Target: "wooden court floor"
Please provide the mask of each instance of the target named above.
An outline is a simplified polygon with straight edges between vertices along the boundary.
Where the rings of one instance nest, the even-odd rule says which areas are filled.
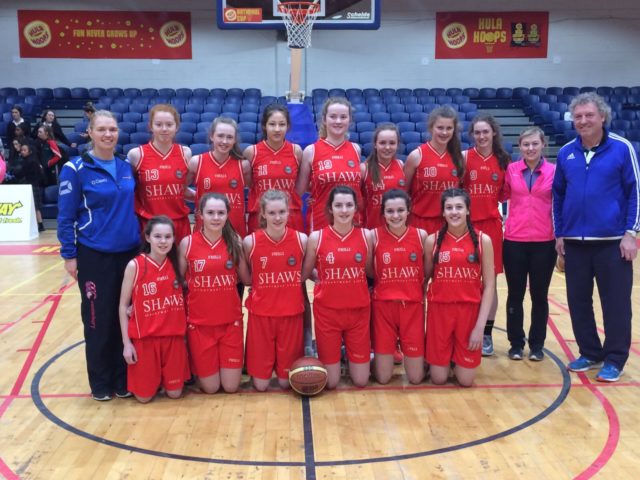
[[[253,479],[503,479],[638,478],[640,463],[640,337],[638,333],[640,261],[636,261],[633,301],[636,314],[632,351],[623,379],[612,386],[594,382],[594,373],[568,374],[563,365],[577,354],[568,316],[563,275],[555,272],[550,292],[551,312],[544,362],[510,361],[506,355],[508,344],[503,329],[494,333],[497,355],[483,360],[474,388],[462,389],[452,383],[439,388],[427,382],[410,387],[399,370],[388,387],[372,383],[365,389],[355,389],[345,380],[337,390],[309,400],[275,390],[264,394],[254,393],[245,380],[241,394],[208,396],[192,392],[176,402],[160,397],[147,406],[130,399],[100,403],[90,400],[86,377],[77,285],[65,274],[52,231],[47,231],[39,240],[28,245],[0,245],[0,476],[9,479]],[[496,326],[504,328],[505,279],[499,278],[501,302]],[[599,312],[597,294],[593,299]]]

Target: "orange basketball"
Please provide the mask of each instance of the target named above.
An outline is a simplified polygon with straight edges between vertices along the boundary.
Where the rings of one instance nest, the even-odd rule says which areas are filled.
[[[289,373],[289,382],[293,390],[302,395],[311,396],[318,394],[324,389],[327,381],[327,372],[322,363],[316,357],[301,357],[292,363]]]

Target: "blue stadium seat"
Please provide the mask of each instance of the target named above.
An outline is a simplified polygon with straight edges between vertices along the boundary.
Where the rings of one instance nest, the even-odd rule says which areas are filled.
[[[528,87],[517,87],[513,89],[512,94],[512,98],[517,99],[521,99],[526,95],[530,93]]]
[[[29,87],[20,87],[22,88],[17,88],[17,95],[25,97],[30,96],[37,96],[35,88]],[[5,95],[0,95],[1,96],[7,96]]]
[[[142,114],[138,112],[127,112],[123,113],[123,121],[126,122],[130,122],[134,123],[134,124],[142,121]],[[135,129],[135,124],[134,126],[134,131]]]
[[[198,125],[202,122],[185,121],[181,121],[180,127],[180,131],[188,132],[193,134],[194,133],[198,130]]]
[[[410,115],[409,121],[416,123],[425,123],[428,117],[428,114],[424,112],[411,112]]]
[[[557,96],[563,94],[564,92],[562,87],[547,87],[545,93],[548,95],[553,95]]]
[[[199,113],[193,112],[184,112],[186,113],[182,113],[180,117],[182,122],[188,122],[196,124],[201,120],[201,116]]]
[[[193,97],[193,96],[187,99],[187,105],[195,105],[199,107],[199,108],[203,108],[203,106],[206,102],[206,98],[204,97]]]
[[[144,105],[148,107],[151,99],[152,98],[146,97],[139,96],[141,97],[137,97],[133,98],[131,104]]]
[[[376,88],[366,88],[362,90],[363,96],[366,98],[372,96],[380,96],[380,91]]]
[[[383,102],[387,105],[399,104],[402,103],[400,97],[399,97],[395,95],[388,95],[390,96],[381,97],[383,98]]]
[[[259,98],[263,95],[262,94],[261,90],[258,88],[246,88],[244,91],[244,96],[245,98],[250,97],[255,97]]]
[[[241,109],[241,104],[239,103],[226,103],[222,106],[222,110],[226,112],[230,112],[239,113]]]
[[[239,138],[241,143],[247,143],[254,144],[255,142],[255,133],[250,131],[240,131],[238,132],[238,136]]]
[[[478,108],[475,103],[461,103],[463,104],[459,104],[459,111],[465,113],[472,111],[476,112]]]
[[[345,90],[346,96],[349,100],[350,99],[354,97],[364,97],[363,91],[361,89],[357,88],[348,88]]]
[[[222,104],[216,103],[208,103],[203,106],[203,113],[212,112],[217,113],[219,114],[222,110]]]
[[[190,132],[183,131],[179,131],[178,133],[177,131],[175,138],[175,142],[180,144],[183,145],[189,145],[193,143],[193,134]]]
[[[227,90],[223,88],[212,88],[210,92],[210,96],[225,98],[227,94]]]
[[[194,113],[198,114],[202,113],[204,109],[204,105],[202,104],[186,104],[184,108],[186,113]]]
[[[70,97],[74,99],[85,99],[90,98],[89,90],[87,88],[83,87],[75,87],[71,89],[70,90]]]
[[[129,105],[124,103],[113,103],[110,107],[111,112],[115,112],[124,113],[129,111]]]
[[[386,106],[384,104],[380,103],[373,103],[368,105],[368,109],[371,114],[373,115],[374,113],[381,112],[386,112],[387,110]],[[396,104],[395,106],[400,106],[398,107],[404,108],[404,106],[400,104]]]
[[[405,112],[394,112],[390,114],[390,118],[391,122],[395,123],[404,122],[409,122],[410,120],[410,114]]]
[[[354,114],[359,113],[369,113],[367,105],[362,103],[354,103],[356,104],[352,104],[352,109],[354,113]],[[321,110],[321,107],[319,107],[318,110]]]
[[[471,100],[479,98],[480,94],[480,92],[478,88],[472,87],[467,87],[462,90],[462,94],[469,97]]]
[[[67,99],[71,98],[71,91],[69,88],[65,87],[57,87],[53,89],[53,98],[56,99]]]
[[[513,89],[506,87],[501,87],[496,89],[496,98],[499,99],[504,100],[508,100],[513,98]]]
[[[563,102],[554,102],[556,103],[551,103],[549,104],[549,108],[550,110],[560,112],[561,116],[566,112],[568,111],[568,104]]]
[[[240,109],[240,113],[253,113],[257,114],[260,110],[260,104],[258,103],[252,103],[246,104],[248,103],[243,103]]]
[[[452,98],[459,95],[464,95],[463,90],[464,89],[459,88],[455,88],[451,87],[453,88],[447,88],[445,94],[446,95],[452,97]]]
[[[121,131],[128,133],[132,133],[136,132],[136,122],[128,121],[123,121],[118,124]],[[124,119],[124,115],[123,113],[123,117]]]
[[[124,144],[122,147],[122,153],[126,156],[129,152],[131,150],[138,147],[139,145],[132,143],[127,143],[129,144]]]
[[[117,143],[121,145],[124,145],[130,143],[130,138],[131,134],[120,130]],[[134,135],[137,132],[133,132]]]
[[[372,116],[370,113],[362,111],[357,111],[353,114],[353,118],[352,118],[354,122],[366,122],[364,121],[371,122],[372,120]]]
[[[196,143],[190,145],[190,149],[191,149],[193,155],[199,155],[208,152],[211,148],[209,144],[205,143]]]
[[[629,88],[628,94],[631,95],[640,95],[640,86],[633,86]]]
[[[429,96],[429,89],[425,88],[415,88],[413,91],[414,95],[419,98],[420,97],[425,96]]]
[[[579,93],[597,92],[597,88],[592,86],[584,86],[580,88]]]
[[[198,131],[194,133],[193,132],[193,137],[194,143],[208,143],[209,141],[209,136],[207,131]]]
[[[597,94],[602,96],[605,97],[609,96],[613,94],[613,87],[607,86],[598,86],[596,90]]]
[[[579,87],[571,86],[567,86],[569,87],[564,87],[563,90],[562,94],[565,95],[575,96],[579,94],[580,93],[580,89]]]
[[[446,89],[437,87],[438,88],[431,88],[429,94],[430,96],[437,97],[442,95],[446,95]],[[463,94],[465,94],[464,91],[463,89]]]
[[[619,118],[632,121],[636,119],[637,115],[635,111],[631,110],[622,110],[619,114]]]
[[[464,103],[469,103],[470,101],[470,97],[463,95],[457,95],[453,97],[452,98],[453,103],[460,105]]]
[[[354,125],[356,126],[356,131],[359,132],[370,131],[374,131],[376,127],[376,124],[372,122],[358,122]]]
[[[93,87],[89,89],[88,88],[89,98],[96,100],[103,96],[106,96],[106,91],[104,88],[98,87]]]
[[[614,129],[627,131],[632,129],[632,125],[631,120],[628,120],[619,118],[611,121],[611,128]]]
[[[529,94],[532,95],[540,96],[546,94],[546,88],[544,87],[531,87],[529,90]]]
[[[176,97],[184,98],[189,99],[193,94],[192,90],[189,88],[178,88],[175,93]]]
[[[389,113],[404,112],[406,107],[402,104],[398,103],[391,103],[393,104],[388,104],[386,107],[386,111]],[[370,106],[370,112],[371,110],[371,104]]]
[[[549,94],[539,95],[540,102],[549,103],[549,104],[557,102],[557,96],[555,95]]]
[[[403,144],[413,143],[418,142],[416,143],[421,143],[421,136],[420,132],[412,131],[405,131],[401,133],[401,140]]]
[[[141,95],[141,90],[137,88],[127,88],[123,90],[124,97],[125,96],[131,98],[135,98]]]
[[[452,97],[445,95],[439,95],[437,96],[436,97],[436,103],[440,105],[452,104],[454,102],[453,101]]]
[[[130,135],[130,142],[125,142],[128,143],[132,143],[141,145],[144,144],[148,143],[152,135],[148,132],[135,132],[131,134]]]
[[[398,122],[396,125],[398,129],[401,134],[404,132],[409,131],[415,131],[415,126],[416,126],[414,122],[404,121],[402,122]]]
[[[406,104],[405,107],[405,111],[410,114],[416,112],[423,112],[423,109],[422,104],[418,103],[414,103],[416,104]]]
[[[36,91],[36,95],[44,99],[49,99],[53,98],[53,90],[50,88],[44,87],[42,88],[37,88]]]
[[[420,96],[422,97],[418,97],[418,100],[419,104],[423,105],[423,112],[424,110],[424,106],[427,105],[432,104],[436,104],[436,100],[435,97],[429,96]]]
[[[142,88],[140,94],[142,97],[151,98],[158,96],[158,90],[155,88]]]
[[[139,103],[133,103],[129,105],[129,111],[131,112],[135,112],[141,114],[148,112],[148,111],[150,107],[147,105]]]
[[[220,117],[224,117],[232,119],[237,122],[238,122],[238,113],[230,111],[223,111],[222,113],[221,111]]]
[[[128,97],[120,96],[122,97],[113,97],[112,100],[112,104],[130,105],[132,103],[132,99]]]
[[[412,142],[405,145],[405,152],[407,155],[411,153],[414,150],[418,148],[422,145],[423,142]]]
[[[400,97],[402,103],[406,106],[414,104],[418,104],[418,100],[416,96],[411,95],[409,96]]]
[[[486,87],[480,89],[480,94],[479,98],[482,99],[494,99],[496,98],[497,90],[494,88]]]
[[[373,137],[374,131],[365,131],[361,132],[358,132],[359,140],[360,143],[369,143],[373,141]]]
[[[368,157],[373,150],[374,146],[373,147],[373,143],[369,142],[370,143],[365,143],[361,145],[361,149],[363,156]]]
[[[172,88],[160,88],[162,89],[158,89],[158,95],[166,97],[171,98],[176,96],[176,91]]]
[[[238,118],[239,122],[249,122],[258,123],[259,121],[258,114],[254,112],[241,112]]]
[[[415,123],[415,131],[422,132],[428,131],[427,130],[427,122],[425,121],[426,122],[421,122]]]
[[[244,90],[241,88],[233,87],[235,88],[231,88],[227,89],[227,97],[238,97],[242,98],[244,95]]]
[[[112,98],[116,98],[121,97],[124,95],[123,89],[121,88],[114,87],[106,89],[106,95]]]
[[[392,96],[396,96],[396,90],[392,88],[383,88],[381,89],[380,90],[380,96],[384,98],[387,97]]]
[[[238,131],[243,132],[243,131],[248,132],[254,133],[255,134],[258,130],[259,128],[257,123],[249,121],[243,122],[242,121],[238,123]]]
[[[574,96],[566,94],[561,94],[563,95],[558,95],[557,100],[558,101],[556,102],[569,104],[574,97]]]

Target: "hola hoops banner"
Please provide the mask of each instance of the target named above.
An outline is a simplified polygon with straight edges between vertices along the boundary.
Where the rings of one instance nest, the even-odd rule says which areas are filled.
[[[504,58],[546,58],[548,45],[548,12],[436,12],[436,36],[435,59],[481,59]]]
[[[96,11],[18,10],[20,57],[25,58],[142,59],[192,59],[190,12]]]

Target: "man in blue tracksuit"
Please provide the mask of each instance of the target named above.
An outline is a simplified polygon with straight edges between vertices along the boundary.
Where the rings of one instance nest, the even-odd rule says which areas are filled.
[[[61,244],[61,252],[67,272],[77,279],[81,295],[81,313],[84,329],[87,370],[93,399],[101,401],[110,400],[114,394],[120,397],[127,397],[126,366],[122,354],[123,350],[118,311],[120,292],[125,266],[139,252],[140,235],[138,222],[134,212],[134,198],[135,180],[132,166],[114,154],[118,136],[117,122],[110,112],[98,111],[92,117],[88,131],[92,141],[93,148],[82,156],[71,160],[63,166],[60,176],[59,193],[58,238]]]
[[[633,277],[632,263],[637,255],[636,235],[640,227],[640,172],[636,152],[628,141],[616,134],[607,131],[605,127],[610,122],[611,110],[601,97],[592,92],[579,95],[571,102],[570,109],[578,136],[560,149],[553,185],[553,209],[557,251],[559,255],[564,255],[568,302],[574,334],[579,348],[580,357],[567,365],[568,370],[579,372],[600,368],[596,377],[598,381],[614,382],[619,379],[629,355],[631,340],[631,296]],[[602,307],[605,336],[603,345],[598,334],[593,307],[592,295],[595,277]]]

